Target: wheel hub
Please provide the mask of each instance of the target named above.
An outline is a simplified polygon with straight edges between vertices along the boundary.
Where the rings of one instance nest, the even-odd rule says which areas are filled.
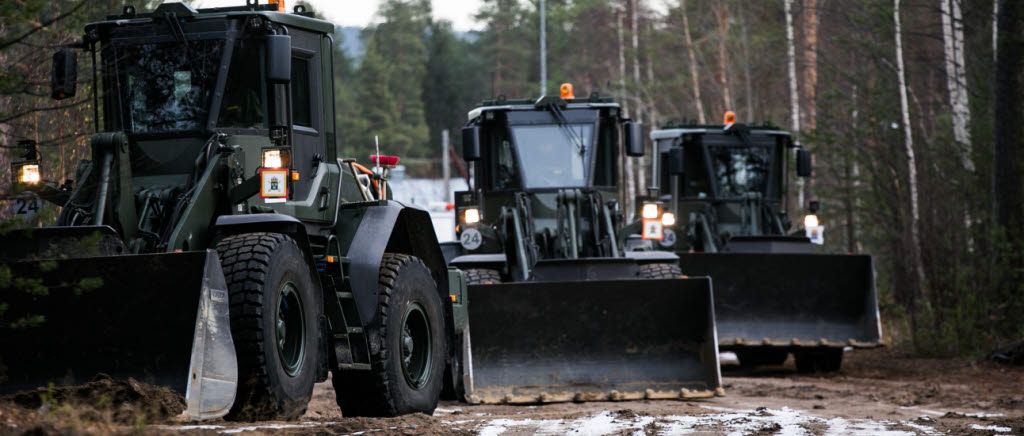
[[[305,322],[302,303],[297,287],[292,282],[286,282],[279,292],[275,324],[277,348],[282,367],[289,376],[295,376],[300,372],[304,358],[305,332]]]
[[[419,302],[413,302],[406,311],[402,323],[402,330],[400,340],[402,369],[407,382],[415,389],[419,389],[425,386],[430,378],[430,364],[432,357],[432,335],[425,310]]]

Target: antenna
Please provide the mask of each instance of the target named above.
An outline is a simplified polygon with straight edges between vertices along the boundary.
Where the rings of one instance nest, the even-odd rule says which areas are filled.
[[[377,135],[375,135],[375,143],[377,159],[376,157],[374,164],[374,172],[378,174],[381,170],[380,158],[379,139]]]

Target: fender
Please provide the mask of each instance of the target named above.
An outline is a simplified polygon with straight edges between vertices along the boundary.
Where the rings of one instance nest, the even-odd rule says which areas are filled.
[[[657,263],[678,263],[680,258],[675,253],[663,251],[624,251],[624,257],[636,260],[638,264]]]
[[[461,255],[456,257],[450,261],[451,265],[460,269],[483,268],[493,269],[504,272],[507,261],[507,257],[505,253],[494,253],[492,254],[475,254]]]
[[[314,260],[311,251],[306,229],[303,223],[294,217],[287,215],[275,213],[261,213],[259,214],[227,215],[219,216],[214,225],[215,237],[210,246],[216,246],[217,242],[225,237],[244,233],[263,232],[269,232],[285,234],[292,238],[304,254],[304,258],[311,273],[311,278],[316,288],[316,292],[322,295],[322,287]]]
[[[448,302],[445,317],[451,320],[449,289],[447,268],[428,213],[422,210],[408,207],[394,201],[385,201],[368,207],[363,203],[352,203],[342,206],[342,216],[361,215],[357,228],[348,230],[353,234],[345,235],[344,219],[339,221],[339,241],[350,240],[345,255],[350,260],[349,277],[362,325],[369,325],[377,320],[377,308],[379,296],[378,284],[381,261],[385,252],[409,254],[420,258],[430,270],[443,302]],[[342,242],[342,250],[346,250]]]

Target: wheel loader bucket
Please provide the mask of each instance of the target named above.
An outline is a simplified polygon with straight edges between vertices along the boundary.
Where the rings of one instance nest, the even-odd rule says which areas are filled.
[[[467,394],[468,401],[476,403],[531,403],[644,399],[674,399],[708,397],[721,392],[711,286],[708,278],[681,279],[544,282],[474,285],[469,287],[469,315],[472,332],[472,391]]]
[[[871,347],[879,344],[881,333],[871,257],[866,255],[774,254],[736,253],[680,253],[680,265],[685,274],[711,276],[715,286],[715,307],[719,344],[723,350],[754,346],[791,347]]]
[[[188,416],[194,420],[219,417],[227,413],[234,401],[238,375],[235,351],[230,332],[227,289],[216,251],[206,250],[201,252],[89,257],[70,259],[14,262],[8,263],[13,277],[23,283],[3,290],[8,309],[2,316],[5,323],[33,319],[38,325],[11,329],[0,337],[0,359],[3,365],[0,392],[8,393],[52,384],[67,385],[89,382],[99,372],[118,378],[132,377],[143,382],[166,386],[185,394]]]

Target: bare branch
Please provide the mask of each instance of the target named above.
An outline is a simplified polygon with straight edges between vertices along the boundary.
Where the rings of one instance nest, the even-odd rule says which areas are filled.
[[[69,10],[49,20],[40,23],[36,23],[34,28],[18,36],[0,43],[0,51],[12,45],[20,42],[38,31],[45,29],[48,26],[58,21],[74,14],[86,4],[86,0],[82,0]]]

